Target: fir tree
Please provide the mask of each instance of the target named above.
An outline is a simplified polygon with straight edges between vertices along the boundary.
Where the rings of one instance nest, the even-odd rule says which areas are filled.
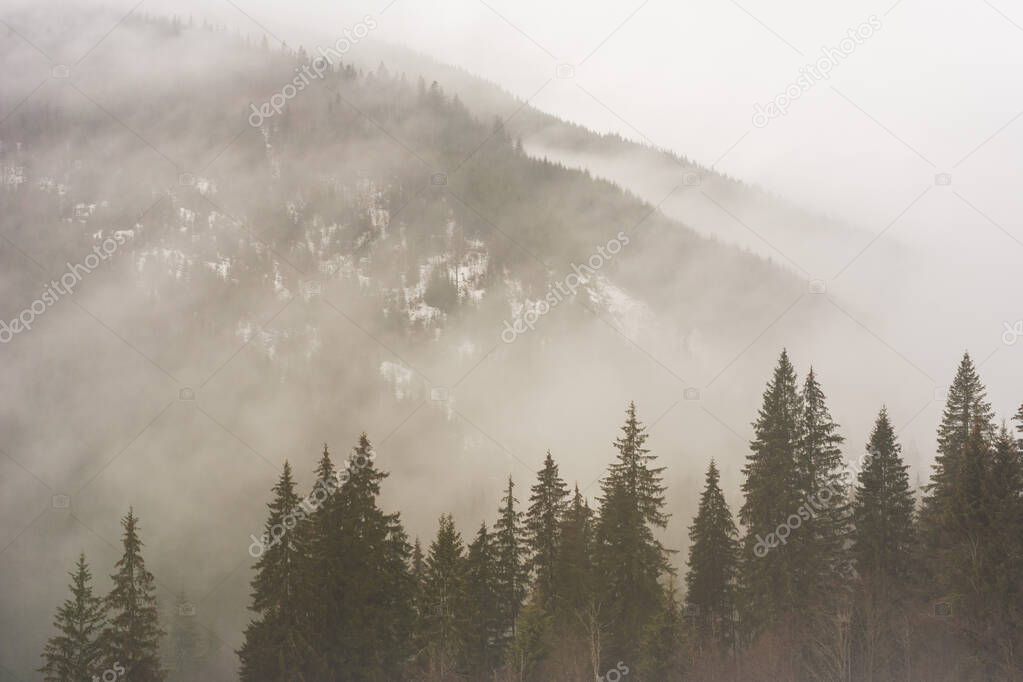
[[[305,504],[310,511],[307,524],[294,530],[306,533],[300,540],[308,554],[308,559],[299,563],[303,573],[296,582],[300,594],[299,601],[307,606],[308,624],[306,638],[314,654],[305,666],[308,679],[334,679],[334,672],[339,666],[340,654],[335,646],[340,625],[339,617],[344,585],[341,579],[343,559],[341,533],[342,518],[339,500],[340,478],[326,443],[315,470],[315,482]]]
[[[502,645],[507,645],[514,637],[517,619],[526,595],[528,579],[528,570],[526,564],[526,543],[522,515],[516,508],[518,501],[514,495],[514,484],[510,475],[494,530],[495,554],[497,563],[496,571],[499,606],[499,622],[502,635]]]
[[[902,461],[901,450],[886,409],[881,409],[866,447],[867,453],[859,472],[853,509],[854,531],[852,535],[855,566],[859,575],[882,594],[890,596],[909,579],[914,534],[913,523],[914,501],[909,485],[908,468]]]
[[[796,456],[802,437],[800,424],[803,407],[796,385],[796,373],[784,349],[767,386],[754,428],[754,437],[744,470],[745,480],[743,484],[744,501],[738,518],[747,531],[742,544],[742,558],[740,570],[742,621],[748,633],[754,634],[771,624],[780,622],[790,613],[797,598],[795,591],[796,561],[789,545],[780,543],[775,536],[777,530],[802,503]]]
[[[619,454],[602,480],[601,514],[596,527],[595,557],[599,596],[611,627],[606,655],[613,661],[633,655],[638,651],[642,634],[651,615],[657,612],[662,595],[659,579],[669,569],[666,551],[654,536],[654,529],[666,527],[668,517],[664,512],[664,487],[661,481],[662,468],[652,466],[654,458],[644,446],[647,435],[637,416],[634,403],[629,403],[621,436],[613,443]]]
[[[592,567],[593,555],[593,513],[576,484],[570,504],[566,508],[561,525],[561,547],[555,569],[555,593],[559,596],[554,606],[554,614],[560,628],[568,624],[577,625],[580,618],[587,610],[594,595],[594,579]]]
[[[53,625],[60,633],[48,640],[42,655],[45,664],[38,670],[44,674],[45,682],[89,682],[103,671],[103,651],[101,638],[106,619],[103,601],[94,595],[91,583],[92,577],[83,552],[79,557],[74,571],[69,573],[72,579],[70,586],[71,595],[57,611]]]
[[[938,452],[924,502],[923,519],[933,543],[941,544],[940,534],[941,519],[951,512],[960,487],[965,449],[975,426],[980,425],[979,438],[990,441],[993,434],[993,413],[986,397],[986,391],[967,352],[963,357],[948,393],[941,423],[938,432]]]
[[[662,603],[656,615],[647,625],[644,634],[641,651],[636,665],[640,680],[652,682],[666,682],[670,680],[682,680],[686,662],[685,657],[686,645],[684,624],[677,600],[673,581],[662,596]],[[623,661],[617,666],[624,672],[628,671],[628,661]]]
[[[443,679],[454,673],[458,656],[462,649],[464,626],[459,619],[460,614],[459,603],[462,594],[464,577],[464,553],[462,539],[450,515],[441,515],[437,536],[431,544],[426,557],[423,596],[423,633],[426,643],[425,660],[429,674],[433,677]]]
[[[797,593],[801,599],[797,606],[810,615],[833,616],[837,609],[844,608],[842,596],[847,591],[850,565],[847,551],[850,509],[844,463],[840,449],[844,440],[830,414],[824,394],[812,367],[805,380],[801,400],[803,408],[796,465],[801,503],[798,509],[806,509],[800,528],[794,529],[790,541],[798,573]]]
[[[499,616],[493,540],[484,522],[468,548],[465,566],[465,579],[462,600],[464,634],[463,667],[466,674],[472,679],[487,679],[501,661]]]
[[[559,475],[558,467],[548,450],[542,469],[537,473],[537,481],[531,488],[530,505],[527,511],[525,525],[527,532],[531,571],[535,577],[536,598],[548,611],[558,596],[555,583],[555,573],[561,541],[561,519],[566,507],[568,492],[564,482]]]
[[[176,599],[170,627],[170,634],[171,662],[169,678],[172,682],[188,682],[198,679],[201,665],[201,657],[199,635],[195,620],[195,610],[193,605],[189,602],[185,593],[181,590]]]
[[[700,499],[697,514],[689,530],[690,550],[688,561],[686,604],[688,610],[692,612],[695,629],[702,643],[707,642],[726,648],[734,639],[734,594],[738,556],[738,536],[732,515],[719,485],[719,474],[713,459],[707,469],[705,486]]]
[[[414,585],[408,565],[412,550],[397,513],[385,514],[377,504],[381,482],[388,476],[376,468],[371,444],[363,432],[341,475],[345,480],[338,497],[341,520],[341,581],[344,600],[336,605],[339,623],[333,648],[339,655],[334,673],[342,679],[395,679],[410,654],[410,639],[413,613]]]
[[[111,576],[114,586],[106,601],[108,624],[103,637],[105,646],[104,670],[123,666],[125,678],[142,682],[160,682],[166,677],[158,655],[160,638],[165,634],[159,624],[154,577],[146,568],[141,552],[143,544],[138,535],[138,519],[130,509],[128,515],[122,519],[124,554],[115,565],[117,572]]]
[[[905,679],[908,672],[905,668],[906,653],[903,634],[909,625],[906,617],[913,560],[914,532],[913,522],[914,500],[909,486],[908,467],[902,462],[901,449],[886,410],[882,407],[866,447],[866,455],[859,473],[853,507],[854,524],[852,553],[856,570],[861,580],[854,616],[857,653],[856,674],[864,679]]]
[[[280,479],[273,488],[274,499],[268,506],[269,514],[259,556],[255,565],[256,575],[252,582],[251,609],[258,615],[245,630],[245,640],[239,654],[241,661],[241,679],[247,681],[274,682],[293,682],[307,679],[306,672],[313,657],[313,650],[307,638],[308,627],[302,595],[306,594],[302,584],[306,574],[304,563],[308,556],[307,535],[300,530],[301,522],[306,513],[296,492],[290,464],[285,462]]]

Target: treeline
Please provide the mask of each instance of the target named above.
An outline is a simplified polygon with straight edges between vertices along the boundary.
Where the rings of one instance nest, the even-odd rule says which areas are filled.
[[[839,429],[812,368],[801,382],[784,351],[764,392],[746,465],[737,527],[711,460],[693,524],[682,584],[660,539],[667,523],[662,472],[645,444],[647,435],[631,403],[593,508],[577,487],[570,490],[550,452],[527,493],[518,493],[510,477],[493,525],[482,523],[465,538],[447,514],[427,547],[408,539],[398,514],[384,512],[377,503],[383,478],[365,434],[339,468],[325,446],[310,494],[301,496],[288,463],[274,489],[264,534],[249,547],[256,559],[251,608],[254,614],[239,652],[242,680],[254,682],[369,680],[718,680],[1012,680],[1022,678],[1020,615],[1023,611],[1023,467],[1020,442],[994,415],[974,365],[965,355],[947,395],[932,478],[917,505],[890,415],[881,407],[863,456],[847,462]],[[163,680],[157,654],[158,626],[151,579],[141,560],[133,515],[125,523],[125,554],[114,577],[115,590],[105,602],[92,597],[84,557],[73,574],[72,597],[57,613],[58,634],[44,652],[48,680],[86,680],[116,662],[132,680]],[[1023,408],[1014,416],[1023,432]]]

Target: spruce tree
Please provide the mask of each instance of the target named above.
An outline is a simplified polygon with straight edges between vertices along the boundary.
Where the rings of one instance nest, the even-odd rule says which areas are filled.
[[[936,456],[930,483],[927,487],[922,518],[931,543],[936,549],[946,544],[942,530],[943,519],[952,512],[956,499],[959,494],[966,447],[975,426],[980,425],[978,436],[989,443],[994,433],[992,408],[986,398],[986,391],[967,352],[962,359],[952,384],[948,391],[946,402],[938,432],[938,452]]]
[[[725,650],[734,640],[735,583],[737,575],[738,549],[738,536],[732,515],[719,485],[719,473],[712,459],[706,473],[705,486],[700,498],[697,514],[689,530],[690,548],[686,581],[687,590],[685,601],[701,644],[712,643]]]
[[[526,542],[523,521],[523,514],[516,509],[518,501],[514,495],[514,484],[510,475],[494,529],[495,554],[497,563],[496,570],[499,605],[499,622],[502,635],[502,646],[507,645],[514,637],[517,620],[525,598],[528,580],[528,568],[526,564]]]
[[[69,573],[72,580],[70,586],[71,596],[58,608],[53,624],[59,633],[47,641],[42,656],[45,664],[38,670],[44,674],[45,682],[90,682],[94,677],[103,673],[103,650],[101,638],[106,620],[105,610],[102,600],[93,593],[91,573],[86,562],[85,555],[81,552],[74,571]]]
[[[986,570],[988,591],[986,621],[997,648],[1003,652],[1018,650],[1023,643],[1023,461],[1019,447],[1009,430],[1003,424],[995,440],[984,496],[988,510],[987,515],[991,531],[987,544]]]
[[[567,504],[568,491],[549,450],[542,469],[537,473],[537,481],[531,488],[530,505],[527,511],[525,524],[530,558],[530,568],[535,580],[536,598],[549,612],[558,596],[555,583],[555,573],[561,541],[561,520]]]
[[[463,631],[463,669],[470,679],[488,679],[501,660],[499,615],[496,576],[496,564],[492,537],[484,522],[468,548],[465,566],[464,588],[461,597]]]
[[[299,563],[303,573],[297,581],[301,603],[307,605],[307,641],[313,653],[305,668],[308,679],[334,680],[341,656],[337,646],[337,633],[340,626],[340,606],[344,601],[341,563],[344,559],[341,536],[342,517],[338,500],[341,481],[328,449],[326,442],[315,470],[315,482],[306,502],[306,509],[309,513],[308,520],[301,530],[306,534],[301,540],[308,555],[308,559]]]
[[[856,648],[855,677],[866,679],[906,679],[908,672],[905,667],[906,652],[904,634],[908,627],[907,611],[910,607],[909,599],[914,555],[914,497],[909,485],[908,469],[901,457],[901,449],[886,410],[882,407],[866,446],[866,454],[858,474],[853,506],[852,554],[856,571],[860,579],[854,613]]]
[[[561,545],[555,568],[555,592],[558,596],[554,606],[554,616],[560,629],[567,625],[576,626],[589,607],[594,596],[593,549],[593,513],[576,484],[572,498],[564,513],[560,531]]]
[[[886,409],[882,408],[878,416],[866,447],[867,452],[860,470],[853,507],[854,530],[852,535],[855,566],[859,576],[881,594],[894,597],[910,578],[914,537],[913,519],[914,503],[909,484],[908,467],[901,459],[901,446],[898,442]]]
[[[801,526],[793,530],[790,541],[797,568],[797,592],[801,601],[796,605],[806,614],[829,618],[844,607],[843,595],[848,591],[850,562],[847,550],[850,509],[841,446],[844,440],[828,409],[824,394],[812,368],[805,379],[801,400],[803,408],[796,465],[801,504],[789,513],[802,512]]]
[[[630,662],[637,667],[639,680],[653,682],[666,682],[670,680],[682,680],[686,662],[686,642],[684,622],[677,600],[675,586],[672,580],[662,598],[662,603],[655,616],[646,627],[638,660],[634,662],[623,660],[615,664],[623,678],[630,670]]]
[[[464,551],[462,539],[450,515],[441,515],[436,539],[430,544],[425,563],[425,576],[423,594],[423,634],[425,641],[425,664],[430,677],[444,679],[455,673],[458,658],[463,646],[464,625],[460,620],[461,612],[460,605],[464,584]]]
[[[803,502],[796,456],[802,439],[801,422],[803,407],[796,383],[796,373],[784,349],[763,396],[762,406],[754,423],[754,437],[744,470],[745,479],[743,485],[744,500],[738,518],[747,531],[742,544],[742,560],[740,565],[741,617],[745,632],[752,635],[787,618],[797,600],[795,577],[797,567],[795,554],[787,539],[778,539],[777,531]]]
[[[338,578],[342,584],[343,601],[336,605],[339,623],[333,648],[340,654],[334,673],[341,679],[396,679],[411,653],[410,640],[413,615],[414,584],[409,569],[411,549],[397,513],[384,513],[377,504],[381,483],[388,475],[375,468],[373,448],[364,432],[349,458],[342,476],[345,480],[338,497],[341,520],[341,573]]]
[[[929,577],[935,597],[954,596],[958,603],[956,608],[967,613],[975,611],[976,577],[980,569],[974,548],[978,542],[983,542],[987,508],[982,499],[991,458],[990,445],[994,436],[993,413],[986,397],[986,391],[968,354],[964,354],[950,388],[938,432],[938,450],[921,512],[921,530],[927,556],[922,565]]]
[[[116,573],[112,576],[113,588],[106,600],[108,616],[107,628],[104,634],[104,669],[124,668],[124,678],[141,682],[159,682],[165,679],[165,672],[161,665],[159,654],[160,638],[165,634],[159,624],[154,577],[146,568],[141,552],[143,545],[138,533],[138,519],[130,509],[128,515],[122,519],[124,554],[115,565]]]
[[[196,624],[194,607],[188,600],[185,592],[181,591],[176,598],[170,626],[171,663],[168,677],[173,682],[188,682],[198,679],[201,665],[201,657],[199,635]]]
[[[664,512],[664,487],[661,481],[662,467],[652,466],[655,459],[644,446],[647,434],[636,414],[635,404],[630,402],[621,434],[613,444],[619,453],[601,482],[601,510],[595,533],[595,556],[599,599],[610,627],[605,661],[635,656],[646,624],[659,607],[662,594],[659,578],[670,570],[667,560],[667,552],[654,535],[654,530],[666,527],[668,517]]]
[[[307,533],[303,532],[302,520],[306,513],[296,492],[290,464],[285,462],[280,478],[273,489],[274,499],[268,506],[269,514],[262,542],[262,551],[255,565],[256,575],[253,579],[250,608],[257,615],[245,630],[245,640],[239,654],[241,662],[241,679],[245,681],[274,682],[288,682],[308,680],[306,673],[313,659],[313,649],[307,638],[308,627],[302,582],[306,575],[304,563],[308,556]]]

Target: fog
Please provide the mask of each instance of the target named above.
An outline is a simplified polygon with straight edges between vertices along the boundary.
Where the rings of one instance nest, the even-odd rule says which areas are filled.
[[[547,448],[561,461],[562,475],[594,497],[628,400],[636,400],[670,484],[667,545],[683,551],[703,469],[715,456],[730,505],[738,507],[742,464],[763,385],[781,348],[787,347],[801,375],[815,366],[854,459],[881,404],[889,407],[915,478],[927,479],[944,387],[964,351],[973,354],[998,414],[1008,419],[1019,407],[1023,350],[1006,328],[1021,320],[1023,93],[1013,85],[1023,64],[1023,14],[995,3],[958,2],[937,7],[910,0],[840,7],[816,3],[618,4],[511,2],[372,3],[164,2],[43,5],[0,1],[0,115],[5,164],[26,166],[37,198],[5,187],[2,260],[3,321],[31,305],[46,281],[90,253],[93,232],[138,231],[125,248],[0,350],[4,371],[0,488],[0,571],[11,585],[0,601],[3,675],[30,680],[74,557],[83,548],[104,580],[118,555],[118,518],[134,505],[163,601],[186,587],[228,671],[246,619],[249,534],[261,529],[270,488],[286,458],[306,487],[323,442],[341,457],[366,430],[391,476],[384,484],[384,506],[401,511],[410,535],[430,538],[440,512],[451,511],[464,530],[494,516],[503,478],[512,473],[522,501]],[[528,154],[589,172],[520,181],[542,200],[465,205],[476,178],[503,177],[473,160],[460,173],[428,148],[430,119],[383,126],[345,108],[344,139],[326,141],[320,109],[333,90],[296,96],[301,130],[271,140],[246,124],[251,104],[265,102],[293,75],[290,65],[256,52],[265,31],[270,49],[330,46],[368,16],[376,26],[341,56],[342,63],[438,82],[482,123],[463,126],[469,157],[488,144],[495,115]],[[484,302],[404,337],[391,330],[378,293],[436,257],[459,258],[474,239],[485,242],[486,279],[464,261],[445,261]],[[503,324],[621,231],[635,238],[581,296],[586,306],[559,305],[516,343],[502,343]],[[873,16],[880,27],[781,114],[758,128],[752,117],[822,54]],[[386,201],[388,213],[376,250],[335,252],[331,226],[370,223]],[[154,33],[131,23],[144,15],[193,21],[172,52],[154,48]],[[237,288],[192,273],[216,262],[231,270]],[[438,168],[446,171],[452,197],[437,199],[429,181]],[[37,189],[40,177],[68,183],[69,195]],[[98,204],[96,218],[77,220],[78,202]],[[336,192],[359,211],[330,207]],[[303,292],[312,279],[322,284],[322,296]],[[52,77],[55,65],[68,65],[71,78]],[[424,256],[410,266],[393,253]],[[205,21],[227,30],[201,33]]]

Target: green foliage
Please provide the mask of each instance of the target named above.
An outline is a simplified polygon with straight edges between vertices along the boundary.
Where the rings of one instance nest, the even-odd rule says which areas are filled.
[[[155,593],[156,589],[154,577],[146,568],[141,552],[143,544],[138,534],[138,520],[130,509],[128,515],[122,519],[124,553],[115,566],[117,570],[112,576],[113,588],[106,600],[108,622],[103,637],[104,645],[103,670],[123,667],[127,679],[143,682],[160,682],[165,679],[165,672],[161,665],[159,654],[160,639],[165,633],[160,627]]]
[[[530,504],[526,514],[525,526],[527,534],[531,573],[535,578],[536,598],[549,612],[558,597],[555,575],[561,549],[561,525],[567,502],[568,492],[564,482],[560,477],[558,467],[548,450],[542,469],[537,473],[537,482],[531,487]]]
[[[661,481],[662,467],[651,466],[655,459],[644,446],[647,435],[636,414],[635,404],[630,402],[621,434],[614,444],[618,454],[601,483],[601,510],[595,533],[595,562],[597,581],[597,597],[610,628],[604,661],[634,656],[646,625],[659,606],[662,596],[659,580],[669,569],[666,550],[654,536],[654,529],[666,527],[668,517],[664,512],[664,487]]]
[[[689,529],[690,549],[686,579],[687,592],[685,599],[687,611],[691,612],[695,630],[702,643],[712,643],[725,650],[734,640],[735,583],[738,565],[738,536],[732,515],[719,485],[719,473],[713,459],[709,465],[695,520]]]
[[[72,579],[70,586],[71,596],[58,608],[53,624],[59,634],[49,639],[42,654],[44,665],[38,670],[44,674],[45,682],[89,682],[103,671],[103,643],[100,639],[107,621],[103,601],[94,595],[91,583],[92,577],[83,552],[79,557],[73,572],[69,573]]]

